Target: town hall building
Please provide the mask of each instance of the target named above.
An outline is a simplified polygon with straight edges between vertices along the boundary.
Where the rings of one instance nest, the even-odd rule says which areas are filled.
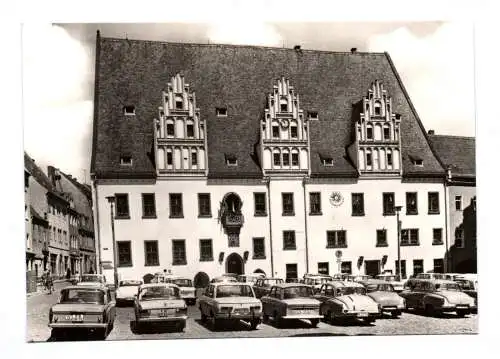
[[[398,271],[398,216],[400,221],[400,256],[402,277],[428,271],[444,272],[446,249],[445,191],[446,169],[434,151],[429,138],[388,53],[335,52],[248,46],[156,42],[101,37],[98,32],[96,50],[95,105],[91,167],[98,262],[111,279],[115,264],[121,278],[140,278],[166,269],[200,283],[224,273],[262,273],[292,280],[308,273],[360,273],[373,274]],[[116,243],[116,264],[114,257],[113,232]]]

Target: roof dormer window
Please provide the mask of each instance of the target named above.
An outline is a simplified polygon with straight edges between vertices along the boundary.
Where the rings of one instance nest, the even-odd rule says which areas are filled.
[[[232,154],[228,153],[230,154],[225,154],[225,157],[226,165],[231,166],[237,166],[237,159],[236,155]]]
[[[131,166],[132,164],[132,157],[129,155],[124,155],[120,157],[120,165],[125,166]]]
[[[309,110],[308,115],[309,120],[318,120],[318,112],[314,111],[310,111]]]
[[[217,117],[227,117],[227,108],[223,107],[219,107],[217,108],[216,109],[216,113]]]
[[[124,115],[127,115],[132,116],[130,115],[135,115],[135,106],[129,105],[125,106],[123,108]]]
[[[324,158],[323,161],[323,165],[326,166],[333,166],[333,159],[331,158]]]
[[[409,156],[410,159],[413,165],[419,167],[423,167],[423,160],[421,158],[414,156]]]

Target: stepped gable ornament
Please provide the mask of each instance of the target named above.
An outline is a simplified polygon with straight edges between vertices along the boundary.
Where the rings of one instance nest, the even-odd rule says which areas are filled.
[[[344,201],[344,199],[341,193],[336,191],[337,192],[332,192],[332,193],[329,198],[330,202],[333,206],[338,207],[342,205]]]

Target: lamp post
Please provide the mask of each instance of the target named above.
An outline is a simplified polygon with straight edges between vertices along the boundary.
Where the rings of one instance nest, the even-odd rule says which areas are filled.
[[[117,263],[118,265],[117,257],[116,242],[115,238],[114,223],[114,210],[115,196],[107,196],[106,198],[110,204],[111,227],[112,231],[113,253],[113,259],[114,279],[114,283],[115,289],[118,288],[118,280]]]
[[[399,219],[399,215],[402,208],[402,206],[395,206],[397,222],[397,259],[398,263],[397,274],[399,276],[399,280],[401,280],[401,267],[400,248],[401,226],[401,223]]]

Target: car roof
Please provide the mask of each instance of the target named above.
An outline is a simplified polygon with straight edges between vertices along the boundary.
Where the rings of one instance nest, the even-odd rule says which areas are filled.
[[[439,279],[421,279],[417,278],[416,281],[423,282],[428,282],[436,284],[456,284],[456,282],[451,280]]]
[[[276,277],[264,277],[260,279],[264,280],[283,280],[282,278]]]
[[[95,283],[97,284],[79,285],[75,285],[67,286],[61,289],[61,290],[80,289],[96,289],[105,291],[110,290],[105,285]]]
[[[278,283],[272,286],[275,287],[283,288],[298,287],[307,287],[311,288],[312,287],[306,284],[300,283]]]
[[[174,284],[170,283],[150,283],[146,284],[142,284],[140,287],[140,289],[155,287],[173,287],[178,288],[178,286]]]
[[[335,281],[331,281],[325,284],[329,284],[335,287],[335,288],[346,287],[359,287],[364,288],[364,287],[361,283],[357,282],[353,282]]]
[[[247,283],[238,282],[234,282],[230,281],[232,282],[222,282],[212,283],[210,284],[216,287],[219,286],[235,285],[242,286],[249,286],[249,284]]]
[[[364,285],[376,284],[377,285],[379,284],[390,285],[391,283],[387,281],[378,279],[369,279],[367,280],[366,280],[358,282]]]
[[[238,276],[241,277],[249,277],[264,278],[264,275],[263,274],[253,273],[251,274],[242,274]]]

